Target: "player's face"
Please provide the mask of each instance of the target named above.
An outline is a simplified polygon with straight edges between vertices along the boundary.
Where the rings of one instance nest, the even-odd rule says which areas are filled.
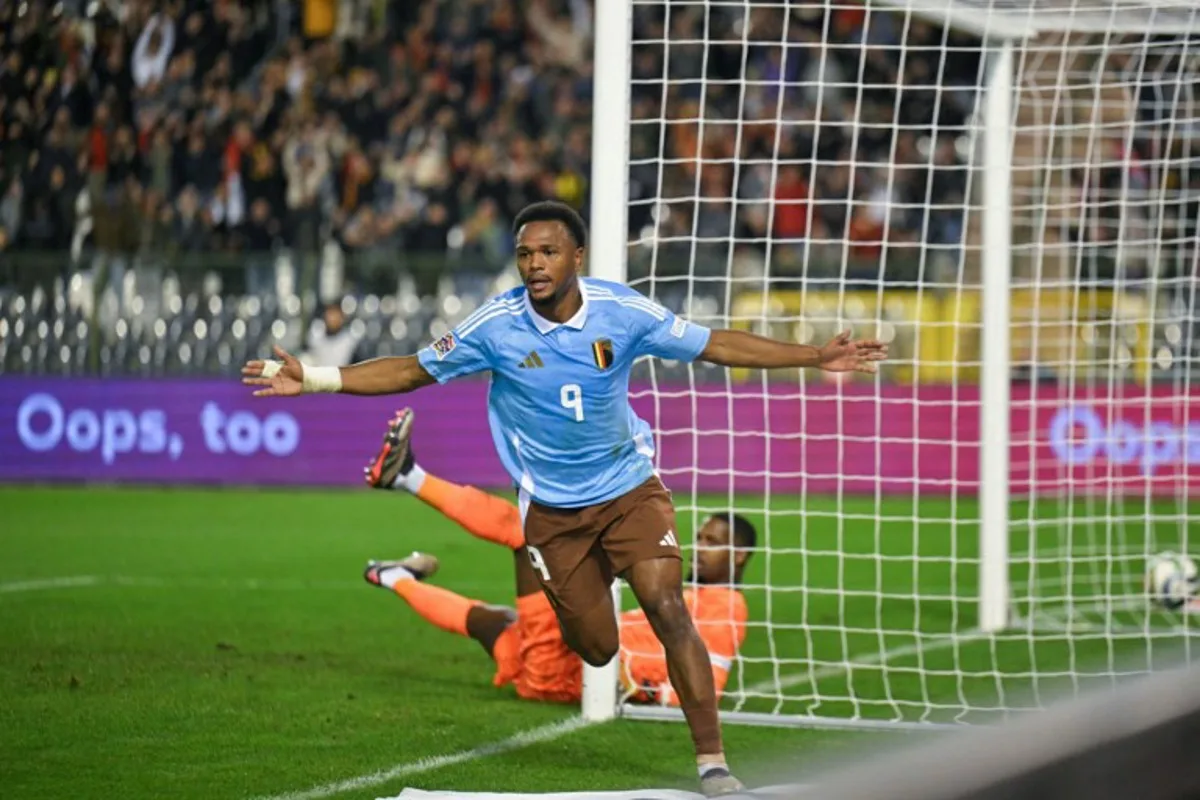
[[[582,262],[582,248],[578,247],[565,225],[556,221],[529,222],[520,229],[517,236],[516,251],[518,269],[532,302],[541,305],[551,305],[564,296],[575,284],[578,271]]]
[[[736,567],[745,561],[746,552],[735,550],[731,527],[725,520],[712,516],[701,526],[696,535],[696,575],[698,582],[708,584],[730,584],[735,576]]]

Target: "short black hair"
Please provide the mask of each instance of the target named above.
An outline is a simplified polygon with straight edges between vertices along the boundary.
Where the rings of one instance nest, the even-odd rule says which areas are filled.
[[[713,513],[713,517],[727,523],[732,531],[733,544],[739,548],[754,548],[757,543],[757,534],[756,529],[752,523],[744,517],[731,511]]]
[[[527,206],[518,213],[513,221],[512,232],[514,236],[518,235],[520,229],[528,223],[547,221],[562,223],[569,231],[578,247],[586,247],[587,232],[586,225],[578,212],[567,204],[557,201],[540,201]]]

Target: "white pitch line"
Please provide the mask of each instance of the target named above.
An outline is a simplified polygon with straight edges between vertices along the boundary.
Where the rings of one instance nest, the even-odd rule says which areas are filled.
[[[148,576],[117,576],[106,576],[105,581],[118,586],[138,588],[201,589],[245,591],[299,591],[322,590],[359,591],[364,587],[363,583],[349,580],[341,581],[308,581],[293,579],[263,579],[253,578],[232,580],[219,578],[208,579],[185,577],[168,578]]]
[[[15,593],[70,588],[81,588],[101,586],[114,586],[140,588],[243,590],[253,591],[334,590],[361,591],[363,584],[353,581],[309,581],[289,579],[259,579],[255,578],[235,580],[221,579],[200,579],[183,576],[174,578],[146,576],[100,575],[81,575],[38,579],[34,579],[0,582],[0,593]]]
[[[559,738],[593,723],[577,715],[565,720],[520,732],[508,738],[456,753],[429,757],[360,776],[299,791],[258,798],[254,800],[317,800],[347,792],[371,788],[403,777],[407,777],[473,761]]]
[[[93,575],[81,575],[79,576],[72,576],[12,581],[0,583],[0,593],[13,593],[65,588],[92,586],[101,582],[101,577]]]
[[[183,576],[175,577],[108,575],[81,575],[38,579],[31,579],[0,582],[0,594],[71,588],[81,588],[101,586],[112,586],[136,588],[189,589],[203,589],[245,591],[305,591],[318,590],[363,592],[364,582],[349,579],[336,581],[311,581],[298,579],[274,578],[223,579],[219,578],[206,579]],[[458,586],[463,591],[484,591],[494,588],[494,584],[469,582]]]

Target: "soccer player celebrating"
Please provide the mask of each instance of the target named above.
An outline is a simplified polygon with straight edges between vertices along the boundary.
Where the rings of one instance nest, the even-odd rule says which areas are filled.
[[[379,489],[405,489],[476,536],[509,548],[515,553],[516,609],[488,605],[422,582],[434,574],[440,565],[434,556],[418,552],[400,561],[370,562],[364,574],[369,583],[394,591],[427,621],[444,630],[475,639],[496,662],[495,686],[514,684],[520,698],[558,702],[579,702],[582,690],[582,663],[564,642],[552,607],[540,587],[525,549],[519,511],[514,505],[474,487],[457,485],[426,472],[416,463],[410,443],[414,414],[405,408],[391,421],[381,449],[365,472],[368,485]],[[724,689],[732,663],[745,637],[746,602],[737,587],[757,539],[753,525],[739,515],[724,513],[711,516],[696,533],[695,569],[683,593],[684,602],[709,653],[717,697]],[[678,696],[670,685],[666,657],[643,611],[635,610],[622,614],[620,633],[621,686],[632,701],[678,705]]]
[[[581,277],[587,230],[577,212],[562,203],[542,202],[523,208],[514,221],[517,266],[524,285],[491,299],[450,332],[413,356],[379,358],[345,367],[310,367],[276,346],[277,361],[252,360],[243,367],[244,382],[257,388],[255,396],[292,396],[307,392],[339,392],[357,395],[405,393],[430,384],[490,370],[488,415],[498,456],[517,487],[527,553],[538,582],[553,608],[567,644],[589,664],[604,665],[619,648],[615,609],[608,589],[614,576],[622,576],[630,586],[665,652],[670,677],[693,738],[702,792],[711,797],[743,790],[726,766],[709,657],[683,600],[683,573],[670,496],[655,472],[653,434],[628,403],[628,381],[633,362],[644,355],[746,368],[813,368],[874,373],[887,348],[876,340],[852,340],[846,331],[821,347],[779,341],[736,330],[711,330],[682,319],[623,284]]]

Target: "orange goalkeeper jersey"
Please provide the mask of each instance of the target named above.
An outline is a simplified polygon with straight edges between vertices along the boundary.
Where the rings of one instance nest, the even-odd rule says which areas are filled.
[[[748,613],[744,597],[740,591],[726,586],[710,586],[699,585],[684,589],[685,603],[710,656],[717,696],[722,694],[734,659],[745,638]],[[669,681],[664,651],[643,612],[639,609],[622,613],[620,634],[622,682],[633,694],[633,700],[654,702],[666,705],[678,705],[678,699]]]

